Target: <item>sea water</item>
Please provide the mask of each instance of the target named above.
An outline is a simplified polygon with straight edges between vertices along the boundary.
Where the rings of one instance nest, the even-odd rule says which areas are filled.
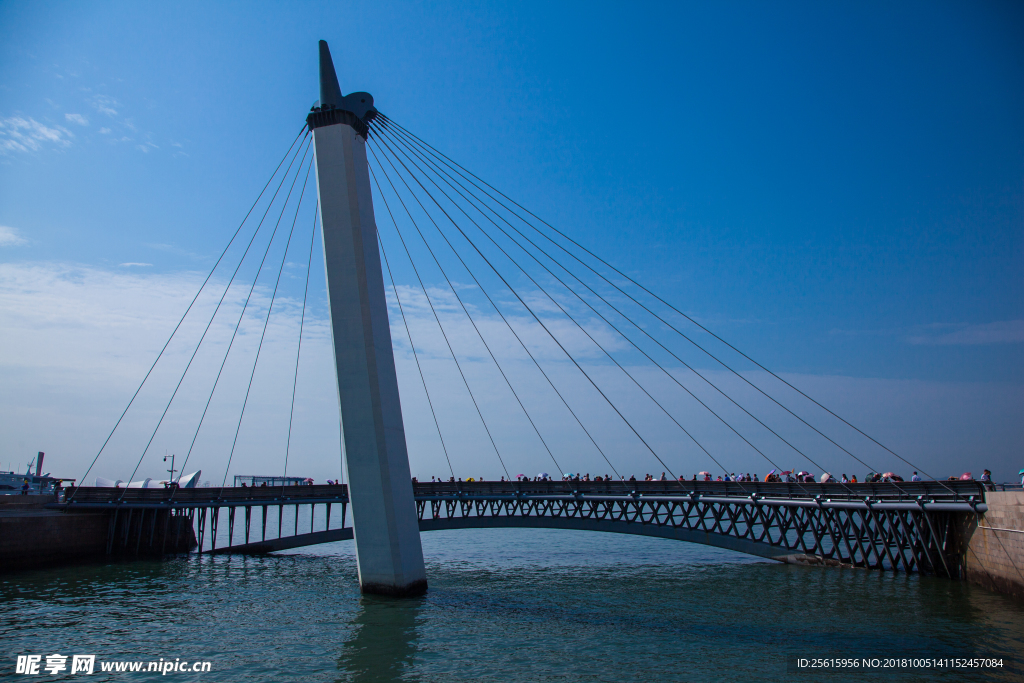
[[[434,531],[422,535],[430,589],[423,598],[399,600],[360,596],[353,543],[346,541],[259,557],[185,556],[165,561],[115,562],[0,575],[0,678],[23,680],[143,681],[586,681],[1023,680],[1020,665],[1024,660],[1024,603],[968,584],[939,578],[863,570],[792,566],[678,541],[589,532],[521,529]],[[893,658],[941,659],[1002,658],[1002,668],[883,668]],[[209,662],[209,672],[102,672],[101,662]],[[882,669],[796,669],[796,659],[877,660]],[[72,654],[96,655],[94,674],[69,673]],[[15,674],[18,656],[41,655],[40,675]],[[51,654],[67,656],[68,669],[51,675],[42,668]]]

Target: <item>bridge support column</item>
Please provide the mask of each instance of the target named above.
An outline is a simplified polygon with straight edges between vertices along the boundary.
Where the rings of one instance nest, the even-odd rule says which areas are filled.
[[[414,500],[375,224],[365,145],[366,122],[376,113],[369,93],[354,93],[342,98],[327,43],[320,41],[321,105],[307,118],[314,138],[322,234],[345,456],[361,590],[370,594],[413,595],[425,592],[427,585]]]

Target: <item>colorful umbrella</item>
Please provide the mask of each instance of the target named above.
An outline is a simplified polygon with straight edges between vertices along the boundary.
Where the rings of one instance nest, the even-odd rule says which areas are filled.
[[[965,473],[961,475],[960,480],[968,481],[973,479],[973,478],[970,472],[965,472]]]

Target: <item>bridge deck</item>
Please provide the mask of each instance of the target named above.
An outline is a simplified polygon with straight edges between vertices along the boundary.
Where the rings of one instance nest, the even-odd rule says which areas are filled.
[[[910,502],[922,497],[925,501],[955,502],[980,501],[984,494],[983,484],[973,481],[835,484],[793,483],[673,481],[545,482],[421,482],[413,484],[416,500],[457,497],[536,496],[642,496],[663,495],[673,497],[692,495],[749,498],[751,494],[770,499],[812,500],[817,497],[834,502],[849,501]],[[223,507],[336,503],[348,502],[347,484],[279,487],[226,487],[186,489],[122,489],[83,487],[68,489],[65,496],[66,503],[54,503],[53,508],[170,508]]]

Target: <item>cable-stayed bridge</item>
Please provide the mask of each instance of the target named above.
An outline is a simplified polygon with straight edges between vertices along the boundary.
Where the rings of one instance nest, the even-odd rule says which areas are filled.
[[[225,370],[244,328],[260,334],[247,376],[220,487],[193,489],[78,488],[68,491],[62,508],[108,514],[107,553],[151,552],[179,546],[181,534],[195,534],[200,552],[266,552],[354,537],[364,591],[413,594],[427,588],[418,534],[424,530],[518,526],[632,533],[702,543],[781,560],[961,575],[960,529],[986,510],[978,483],[936,481],[921,465],[912,463],[715,333],[692,316],[479,177],[376,109],[369,93],[342,94],[326,43],[320,42],[320,100],[243,219],[80,480],[86,482],[152,375],[167,365],[165,353],[182,329],[202,329],[138,457],[130,482],[142,467],[186,383],[207,366],[210,371],[181,471],[187,471],[215,397],[228,391]],[[225,487],[235,459],[258,369],[283,362],[291,369],[291,404],[281,472],[288,473],[315,242],[321,237],[348,485],[243,488]],[[407,345],[450,482],[412,482],[394,352],[395,344]],[[293,356],[263,352],[289,258],[307,264]],[[521,455],[503,442],[491,398],[500,393],[556,476],[522,477]],[[464,391],[466,414],[451,419],[440,405],[438,388],[424,369],[424,319],[430,326],[430,343],[450,360],[450,385]],[[472,466],[501,471],[497,482],[463,482],[451,455],[457,435],[471,425],[485,438]],[[879,461],[916,470],[932,481],[871,483],[824,479],[829,463],[880,473]],[[709,471],[730,473],[739,452],[760,462],[774,481],[703,481]],[[597,481],[571,475],[570,457],[611,473]],[[253,299],[261,278],[273,282],[265,315]],[[664,472],[660,481],[627,481],[627,476],[643,468]],[[195,363],[200,351],[218,343],[216,363]],[[479,361],[493,369],[487,382],[466,369]],[[820,482],[783,466],[793,462],[823,475]],[[628,453],[606,435],[615,428],[631,444]],[[245,295],[236,318],[224,301]],[[211,313],[196,304],[201,296],[216,302]],[[239,275],[259,263],[250,282]],[[412,307],[424,314],[411,323]]]

